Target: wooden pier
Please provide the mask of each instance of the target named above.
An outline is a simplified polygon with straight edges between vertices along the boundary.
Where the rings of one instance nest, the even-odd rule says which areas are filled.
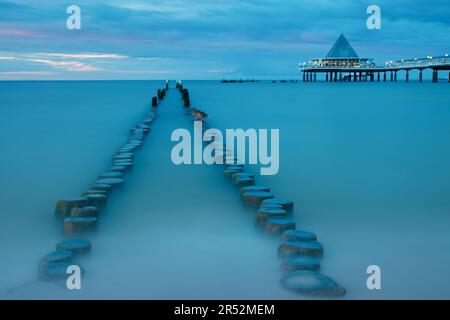
[[[397,82],[400,71],[404,76],[405,81],[409,82],[410,78],[410,74],[413,70],[418,72],[418,81],[423,82],[423,71],[429,68],[432,72],[432,82],[436,84],[439,80],[439,72],[448,72],[447,80],[450,84],[450,58],[447,54],[436,57],[428,56],[424,58],[407,59],[386,62],[384,66],[378,66],[373,63],[372,59],[360,58],[358,56],[345,37],[341,35],[325,58],[313,59],[308,62],[300,64],[300,70],[303,74],[303,82],[316,82],[318,79],[318,74],[325,74],[324,78],[326,82],[340,82],[344,81],[349,82]]]
[[[317,73],[325,74],[325,82],[332,82],[344,81],[353,82],[361,82],[366,81],[375,82],[397,82],[399,72],[403,72],[405,81],[409,83],[410,77],[410,72],[416,70],[418,73],[418,81],[423,82],[423,71],[427,69],[432,69],[432,82],[437,84],[439,77],[439,71],[448,72],[447,80],[450,84],[450,59],[447,55],[442,57],[429,59],[425,60],[421,59],[414,60],[416,63],[409,64],[405,64],[402,62],[384,67],[356,67],[352,68],[346,67],[306,67],[301,69],[304,82],[317,82]]]

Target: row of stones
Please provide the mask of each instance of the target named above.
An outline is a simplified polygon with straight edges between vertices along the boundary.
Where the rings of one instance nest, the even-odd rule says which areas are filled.
[[[80,197],[65,199],[57,201],[55,212],[55,216],[63,220],[63,228],[66,239],[60,242],[56,245],[56,251],[46,255],[39,261],[39,273],[40,279],[53,281],[67,278],[66,270],[74,261],[79,256],[91,253],[92,244],[89,240],[77,237],[81,235],[85,235],[96,228],[101,212],[105,209],[108,198],[113,190],[123,185],[125,173],[133,168],[135,152],[142,146],[145,139],[150,131],[150,124],[157,118],[157,111],[158,101],[163,99],[168,89],[168,84],[166,81],[166,88],[158,90],[158,98],[155,104],[152,98],[152,109],[146,115],[143,121],[131,129],[130,136],[127,142],[118,149],[117,153],[113,156],[111,168],[106,172],[99,174],[93,184]]]
[[[233,156],[231,151],[225,148],[223,141],[215,141],[214,137],[210,137],[215,150],[219,150],[215,155],[217,160],[224,164],[224,175],[236,186],[240,188],[240,196],[245,203],[258,208],[255,219],[257,227],[263,230],[265,234],[280,236],[280,243],[278,250],[278,255],[282,261],[280,266],[283,273],[281,280],[282,286],[289,290],[312,295],[329,296],[341,296],[345,294],[345,289],[339,285],[332,279],[320,273],[320,260],[323,255],[323,245],[318,241],[315,233],[309,231],[297,230],[292,215],[294,205],[291,200],[280,198],[275,198],[269,187],[256,185],[254,175],[245,171],[243,165]],[[190,113],[195,121],[203,121],[207,118],[206,113],[190,107]],[[210,127],[204,122],[202,130],[206,131]],[[180,92],[188,91],[180,86]]]

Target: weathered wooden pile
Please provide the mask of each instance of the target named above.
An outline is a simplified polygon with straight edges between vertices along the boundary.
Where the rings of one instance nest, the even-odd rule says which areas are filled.
[[[124,184],[126,173],[133,168],[135,153],[143,144],[151,129],[150,126],[157,117],[157,111],[158,103],[163,100],[169,87],[166,81],[165,88],[157,90],[157,96],[152,98],[151,104],[152,108],[145,116],[142,122],[138,124],[130,130],[130,135],[126,143],[120,147],[112,158],[112,164],[107,171],[99,174],[88,188],[79,196],[58,200],[56,204],[55,215],[61,222],[63,226],[64,239],[56,245],[56,250],[44,256],[39,263],[39,271],[40,279],[56,281],[67,278],[66,270],[70,265],[78,263],[77,257],[83,254],[90,253],[92,245],[88,238],[96,228],[102,213],[106,208],[108,200],[112,193]]]
[[[213,137],[209,143],[215,144],[215,148],[220,150],[215,156],[221,158],[224,168],[223,174],[232,184],[240,189],[240,197],[247,205],[256,208],[255,223],[258,229],[262,230],[265,235],[279,237],[278,256],[281,261],[281,268],[282,274],[281,283],[284,288],[293,291],[312,295],[327,296],[341,296],[345,294],[346,290],[332,279],[319,272],[324,250],[322,244],[318,242],[316,234],[310,231],[298,230],[293,218],[294,202],[288,199],[275,197],[270,188],[266,186],[257,185],[255,175],[245,171],[244,165],[227,149],[223,141],[216,141]],[[202,121],[204,132],[210,127],[206,123],[207,114],[199,109],[192,108],[183,103],[187,113],[193,121]],[[182,86],[181,82],[177,82],[177,87],[181,94],[183,101],[189,96],[188,90]]]

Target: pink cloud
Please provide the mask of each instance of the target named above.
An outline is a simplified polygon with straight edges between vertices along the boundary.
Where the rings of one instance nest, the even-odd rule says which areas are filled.
[[[64,69],[68,71],[85,72],[99,71],[100,70],[94,67],[78,61],[56,61],[45,59],[30,59],[27,61],[29,61],[46,64],[59,69]]]
[[[22,37],[30,37],[37,36],[40,34],[31,31],[16,29],[1,28],[0,31],[0,36]]]

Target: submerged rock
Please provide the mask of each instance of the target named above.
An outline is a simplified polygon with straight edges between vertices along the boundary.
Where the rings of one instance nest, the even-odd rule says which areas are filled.
[[[90,231],[94,230],[97,224],[98,219],[94,217],[70,217],[64,219],[64,233],[67,234],[71,234],[79,232],[83,232]]]
[[[323,248],[322,244],[316,241],[308,240],[297,240],[294,238],[290,238],[292,239],[283,240],[280,245],[278,251],[279,255],[282,257],[297,255],[302,255],[323,256]]]
[[[98,218],[99,216],[100,210],[98,207],[92,206],[87,206],[85,207],[72,209],[71,214],[71,216],[76,217],[94,217]]]
[[[306,256],[298,255],[297,256],[293,256],[287,257],[283,260],[281,266],[281,270],[285,271],[290,272],[298,270],[311,270],[318,271],[320,268],[320,261],[314,257],[310,256]]]
[[[250,191],[242,194],[243,199],[246,203],[255,205],[259,205],[263,200],[273,198],[273,196],[270,192],[264,191]],[[247,178],[243,178],[241,179],[245,179]]]
[[[265,232],[269,234],[280,234],[288,230],[295,229],[295,223],[291,218],[281,217],[269,217],[266,221],[264,228]]]
[[[285,217],[287,216],[287,212],[283,209],[274,208],[270,208],[268,209],[260,209],[257,213],[256,217],[256,221],[258,225],[264,225],[269,217]]]
[[[284,232],[281,239],[283,242],[283,240],[292,239],[304,241],[316,241],[318,236],[314,233],[309,231],[299,230],[289,230],[285,232]]]
[[[88,199],[84,197],[80,197],[78,198],[73,198],[61,200],[58,201],[56,207],[55,211],[55,215],[59,216],[60,217],[68,216],[73,208],[87,206],[89,203]]]
[[[338,285],[334,280],[315,271],[307,270],[300,270],[298,271],[291,272],[282,277],[281,281],[281,285],[288,290],[311,295],[324,296],[341,296],[345,294],[345,289]]]
[[[282,205],[285,210],[289,212],[293,210],[293,203],[291,200],[279,198],[274,198],[272,199],[264,200],[262,204],[277,204]]]
[[[56,246],[56,250],[61,251],[70,251],[76,254],[90,252],[92,247],[91,243],[89,240],[81,239],[74,239],[70,240],[65,240],[61,242],[59,242]]]

